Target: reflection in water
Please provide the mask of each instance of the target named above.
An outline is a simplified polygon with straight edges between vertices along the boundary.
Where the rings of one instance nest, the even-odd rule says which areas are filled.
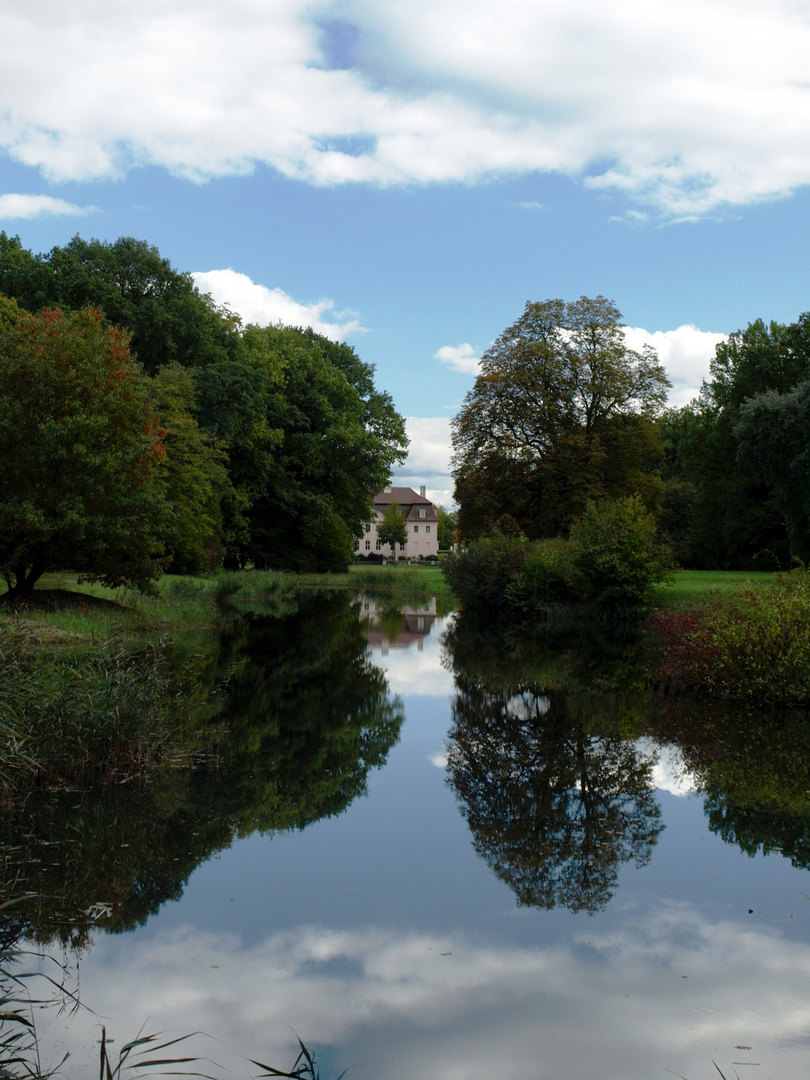
[[[247,617],[226,625],[205,654],[195,660],[196,698],[189,701],[184,728],[174,733],[174,759],[149,776],[128,783],[85,788],[35,789],[4,812],[0,826],[0,895],[38,894],[34,903],[13,907],[7,915],[18,932],[45,940],[54,935],[78,945],[85,944],[90,924],[120,932],[142,923],[167,900],[179,898],[190,872],[211,854],[252,833],[299,829],[320,818],[339,814],[365,789],[369,770],[381,766],[399,737],[403,716],[400,700],[390,698],[384,673],[370,663],[355,606],[340,596],[304,602],[287,618]]]
[[[473,835],[475,848],[515,893],[519,903],[546,908],[562,905],[572,910],[593,912],[607,905],[615,889],[619,865],[632,859],[637,867],[647,863],[662,826],[651,777],[654,758],[641,756],[635,745],[616,736],[589,732],[568,714],[565,694],[525,687],[497,694],[472,685],[458,691],[448,749],[448,772]]]
[[[621,863],[647,864],[662,826],[651,775],[657,757],[626,738],[628,720],[638,717],[639,704],[627,690],[638,685],[638,641],[617,641],[606,634],[586,636],[578,628],[563,627],[555,637],[551,627],[535,638],[490,635],[461,618],[445,637],[446,661],[455,671],[457,693],[448,749],[448,774],[474,837],[474,846],[501,879],[509,884],[521,905],[595,912],[611,900]],[[614,695],[589,693],[585,688],[598,676],[614,690]],[[526,682],[526,651],[536,674],[545,676],[544,683]]]
[[[367,599],[361,600],[361,611],[367,626],[366,635],[369,644],[373,650],[379,650],[385,657],[391,648],[407,649],[415,645],[418,651],[422,652],[425,639],[429,636],[437,618],[437,598],[433,597],[417,605],[403,607],[393,601],[388,603]]]
[[[649,723],[652,734],[679,744],[686,768],[693,774],[697,787],[705,793],[704,806],[710,828],[727,842],[735,844],[746,854],[781,852],[797,868],[810,869],[810,726],[806,710],[755,710],[715,703],[702,708],[685,699],[659,701]]]
[[[31,791],[27,805],[1,822],[4,886],[40,891],[41,936],[83,941],[86,930],[53,927],[61,917],[118,931],[145,921],[169,896],[183,899],[128,937],[101,934],[82,962],[81,997],[114,1020],[117,1034],[129,1035],[149,1015],[176,1033],[200,1029],[223,1041],[200,1051],[244,1076],[244,1055],[286,1064],[296,1030],[317,1050],[328,1075],[354,1066],[381,1080],[495,1075],[506,1080],[535,1074],[613,1079],[716,1076],[712,1058],[731,1077],[744,1061],[781,1080],[806,1077],[806,993],[810,971],[810,885],[786,859],[750,859],[738,853],[779,849],[798,867],[807,866],[810,777],[810,728],[805,717],[745,717],[656,698],[645,690],[644,640],[584,627],[490,635],[459,621],[444,637],[444,669],[436,679],[437,633],[382,656],[367,636],[384,626],[390,645],[404,644],[408,618],[382,606],[373,616],[334,597],[305,604],[280,619],[255,616],[230,623],[200,656],[184,658],[186,722],[175,735],[181,766],[163,768],[144,781],[90,791]],[[705,830],[702,799],[653,793],[666,757],[655,758],[662,742],[677,748],[666,759],[689,778],[666,791],[698,786],[716,836]],[[93,1052],[95,1018],[77,1017],[72,1063]],[[450,668],[456,677],[446,779],[426,762],[445,742],[450,705]],[[389,755],[402,727],[403,709],[371,657],[410,694],[402,745]],[[338,822],[306,825],[349,806],[377,764],[388,767]],[[643,874],[621,874],[621,867],[647,862],[654,847],[656,858]],[[187,888],[185,879],[207,854],[221,850],[223,859],[206,861]],[[29,906],[18,928],[36,931],[36,913]],[[252,833],[289,833],[269,846]],[[518,896],[520,912],[486,863]]]

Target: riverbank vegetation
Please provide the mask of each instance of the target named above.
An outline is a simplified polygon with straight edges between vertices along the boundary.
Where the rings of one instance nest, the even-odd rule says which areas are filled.
[[[466,609],[513,619],[541,617],[561,607],[586,605],[631,613],[649,602],[656,586],[666,578],[671,566],[670,552],[657,541],[655,521],[638,497],[589,503],[583,515],[573,522],[568,538],[530,541],[524,537],[499,534],[474,540],[444,562],[443,571],[452,590]]]

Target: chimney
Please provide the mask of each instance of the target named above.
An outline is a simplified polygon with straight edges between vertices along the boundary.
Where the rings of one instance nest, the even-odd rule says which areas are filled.
[[[425,492],[426,490],[425,485],[421,485],[420,488],[420,496],[424,498],[425,496]]]
[[[384,493],[387,493],[385,494],[391,493],[392,489],[391,486],[386,486],[384,489]]]

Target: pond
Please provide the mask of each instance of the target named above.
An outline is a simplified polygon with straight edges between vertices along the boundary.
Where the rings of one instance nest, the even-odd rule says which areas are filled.
[[[89,1010],[40,1009],[36,1024],[46,1065],[70,1051],[62,1076],[95,1076],[101,1022],[117,1046],[139,1032],[196,1033],[193,1050],[212,1060],[196,1067],[213,1075],[257,1075],[248,1058],[289,1069],[300,1039],[317,1054],[323,1080],[341,1073],[378,1080],[463,1080],[482,1077],[605,1080],[718,1076],[805,1080],[810,1046],[810,721],[803,715],[753,715],[656,697],[645,688],[645,642],[577,626],[533,635],[470,626],[427,601],[404,611],[343,595],[299,600],[285,615],[249,614],[231,620],[180,668],[195,671],[187,729],[175,733],[192,750],[153,776],[123,784],[36,790],[4,821],[0,834],[4,894],[37,893],[35,901],[9,909],[7,934],[25,934],[28,948],[66,964],[68,984]],[[52,974],[50,959],[26,959]]]

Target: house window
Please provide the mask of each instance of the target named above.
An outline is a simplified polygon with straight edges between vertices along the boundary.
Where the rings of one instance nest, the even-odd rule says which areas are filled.
[[[371,525],[366,523],[365,528],[366,533],[369,533],[371,529]]]
[[[376,550],[380,550],[382,548],[382,544],[380,540],[376,540]]]
[[[418,525],[414,525],[413,530],[414,533],[418,533],[419,529],[419,527]]]
[[[425,531],[429,534],[431,532],[431,528],[430,525],[426,525]]]
[[[419,517],[421,518],[425,518],[426,514],[426,513],[425,509],[420,509],[419,512]]]
[[[406,547],[406,545],[404,544],[400,544],[400,548],[399,548],[401,552],[405,551]]]
[[[366,540],[365,543],[365,548],[366,550],[370,550],[371,545],[369,540]]]

